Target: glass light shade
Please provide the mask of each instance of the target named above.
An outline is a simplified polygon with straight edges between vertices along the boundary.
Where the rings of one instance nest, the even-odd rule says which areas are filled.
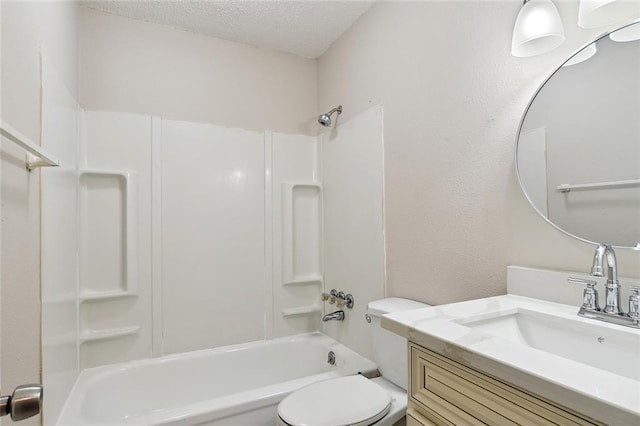
[[[623,20],[640,16],[640,2],[637,0],[580,0],[578,16],[578,25],[583,28],[595,28],[622,21]]]
[[[626,42],[640,40],[640,20],[633,25],[631,25],[611,33],[609,36],[610,39],[616,42]]]
[[[560,45],[565,39],[563,26],[558,11],[553,3],[549,0],[530,0],[522,6],[515,23],[513,32],[512,45],[512,55],[518,57],[525,57],[538,55],[552,50]]]
[[[577,64],[585,61],[593,56],[597,51],[596,43],[592,43],[577,53],[562,66],[565,67]]]

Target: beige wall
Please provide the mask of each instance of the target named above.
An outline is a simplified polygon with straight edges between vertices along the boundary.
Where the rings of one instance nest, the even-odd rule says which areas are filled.
[[[1,315],[2,335],[2,378],[1,387],[4,393],[10,393],[15,386],[23,383],[40,382],[40,309],[39,171],[28,173],[25,168],[25,152],[3,139],[1,156],[2,164],[2,267],[0,279],[2,284]],[[72,93],[76,92],[77,59],[76,48],[76,28],[77,4],[62,2],[2,2],[2,73],[1,88],[2,118],[35,142],[40,142],[40,44],[44,39],[43,47],[52,59]],[[22,424],[39,424],[41,420],[37,417]]]
[[[522,1],[378,2],[319,59],[319,111],[339,103],[345,107],[342,119],[348,119],[376,102],[384,106],[386,240],[387,262],[387,295],[407,297],[436,304],[505,293],[506,265],[515,264],[547,268],[588,271],[594,247],[559,233],[535,214],[523,196],[516,180],[513,157],[516,132],[524,109],[540,83],[577,48],[606,29],[588,31],[576,28],[577,2],[556,2],[565,23],[567,42],[556,51],[534,58],[519,59],[510,55],[511,30]],[[620,274],[630,276],[640,276],[640,253],[619,252]]]
[[[316,61],[289,54],[181,31],[160,25],[142,22],[85,9],[82,13],[80,85],[80,104],[88,110],[108,110],[161,116],[170,119],[211,123],[257,130],[266,129],[288,133],[316,134],[317,128],[313,118],[316,114]]]

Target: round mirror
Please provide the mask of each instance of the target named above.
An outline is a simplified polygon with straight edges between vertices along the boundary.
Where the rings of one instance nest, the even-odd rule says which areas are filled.
[[[526,196],[537,212],[558,229],[585,241],[640,249],[640,22],[622,28],[597,40],[577,53],[552,74],[538,90],[527,109],[521,123],[516,146],[516,165],[519,181]]]

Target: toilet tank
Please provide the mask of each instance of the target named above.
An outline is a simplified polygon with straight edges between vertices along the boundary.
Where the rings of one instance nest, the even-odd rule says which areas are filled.
[[[381,316],[386,314],[408,310],[424,308],[431,306],[426,304],[407,299],[399,298],[388,298],[370,302],[366,307],[371,318],[371,330],[374,354],[374,359],[383,377],[407,391],[408,370],[407,343],[406,339],[381,327]]]

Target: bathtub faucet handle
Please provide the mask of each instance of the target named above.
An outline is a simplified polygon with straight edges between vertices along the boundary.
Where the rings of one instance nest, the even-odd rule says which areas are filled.
[[[344,298],[346,307],[352,310],[355,302],[353,295],[349,294],[345,294],[347,295]]]
[[[324,293],[324,291],[321,296],[322,300],[322,301],[326,301],[329,300],[330,296],[328,293]]]
[[[335,304],[338,293],[339,292],[335,289],[332,289],[329,294],[329,303],[331,304]]]

